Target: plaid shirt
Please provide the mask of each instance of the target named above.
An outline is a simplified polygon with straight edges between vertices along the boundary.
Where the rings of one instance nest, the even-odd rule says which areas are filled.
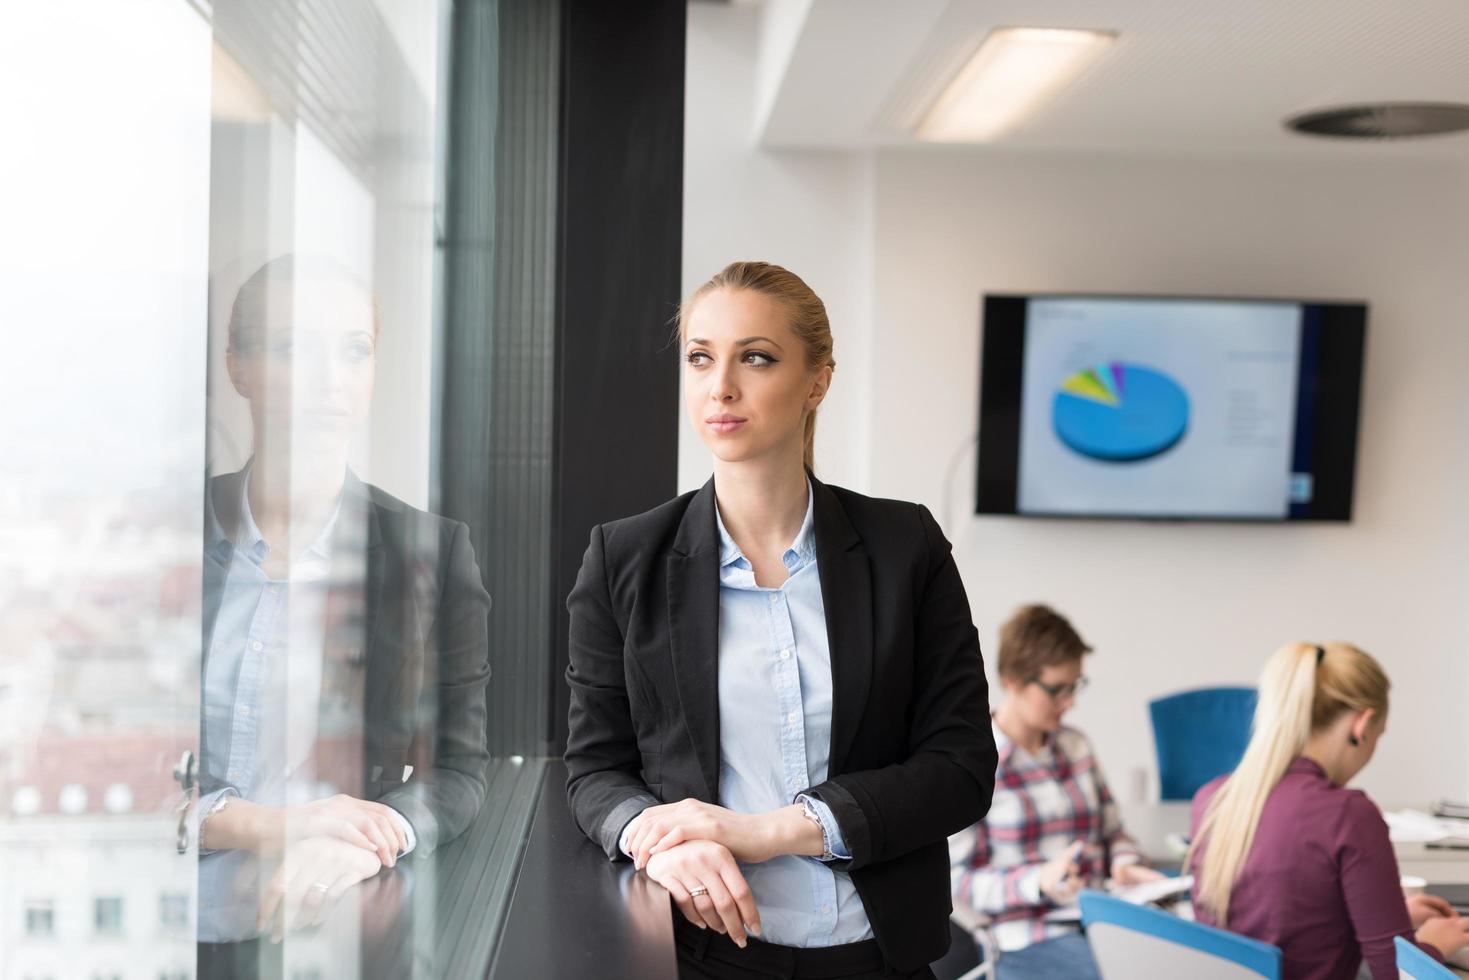
[[[1106,878],[1108,864],[1119,857],[1139,858],[1135,844],[1123,831],[1116,806],[1087,738],[1074,729],[1060,728],[1034,756],[1013,744],[996,725],[993,733],[999,753],[992,809],[983,821],[950,838],[951,882],[955,905],[981,914],[990,921],[993,939],[1002,951],[1019,949],[1038,941],[1076,931],[1075,922],[1046,922],[1043,917],[1057,907],[1039,889],[1041,867],[1077,839],[1087,844],[1079,863],[1083,879],[1095,888]]]

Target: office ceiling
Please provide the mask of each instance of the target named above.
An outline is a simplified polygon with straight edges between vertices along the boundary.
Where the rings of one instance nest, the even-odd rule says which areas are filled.
[[[1469,157],[1469,133],[1393,142],[1349,142],[1287,133],[1281,121],[1302,111],[1364,101],[1423,100],[1469,103],[1469,3],[1459,0],[886,0],[812,0],[793,41],[774,46],[792,52],[757,130],[763,146],[844,148],[916,144],[907,129],[987,33],[1000,26],[1078,27],[1116,30],[1119,40],[1093,67],[994,148],[1059,151],[1175,152]]]

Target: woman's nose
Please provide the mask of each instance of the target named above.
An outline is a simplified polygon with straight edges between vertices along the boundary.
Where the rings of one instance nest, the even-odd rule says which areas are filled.
[[[710,394],[713,399],[719,402],[726,402],[734,399],[737,394],[737,390],[728,373],[723,370],[717,370],[711,381]]]

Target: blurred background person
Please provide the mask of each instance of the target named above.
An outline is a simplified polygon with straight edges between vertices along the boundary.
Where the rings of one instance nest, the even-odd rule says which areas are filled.
[[[1123,831],[1118,810],[1087,737],[1062,722],[1086,683],[1081,661],[1091,651],[1065,617],[1043,605],[1021,606],[1001,628],[997,670],[1006,696],[992,715],[993,729],[999,756],[994,801],[987,818],[950,839],[951,877],[955,905],[985,917],[998,950],[998,976],[1007,980],[1035,977],[1098,977],[1087,942],[1075,921],[1052,921],[1046,917],[1059,907],[1073,904],[1082,887],[1101,885],[1108,877],[1123,886],[1161,878],[1160,873],[1143,865],[1136,845]]]
[[[1277,650],[1264,670],[1252,737],[1235,773],[1208,782],[1195,796],[1191,815],[1192,847],[1184,865],[1195,872],[1194,905],[1197,919],[1278,946],[1283,952],[1283,976],[1292,980],[1351,980],[1365,961],[1373,980],[1397,980],[1395,937],[1409,938],[1440,961],[1469,944],[1469,923],[1441,899],[1422,894],[1404,900],[1397,862],[1382,813],[1364,792],[1343,788],[1369,763],[1386,728],[1390,680],[1375,659],[1352,645],[1294,643]]]

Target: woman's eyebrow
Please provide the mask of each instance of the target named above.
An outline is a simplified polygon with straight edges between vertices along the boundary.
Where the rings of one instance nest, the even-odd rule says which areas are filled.
[[[762,342],[770,345],[778,349],[782,349],[780,344],[767,337],[761,336],[753,336],[740,339],[735,342],[735,345],[742,347]],[[686,345],[708,345],[709,341],[703,338],[690,338],[686,341]]]

